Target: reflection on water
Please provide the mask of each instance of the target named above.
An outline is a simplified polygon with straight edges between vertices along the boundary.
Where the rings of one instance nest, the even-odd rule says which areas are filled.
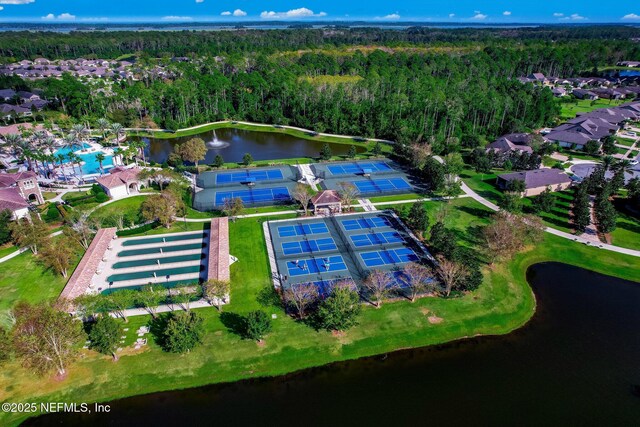
[[[398,352],[383,356],[338,363],[276,378],[252,380],[135,397],[111,402],[112,413],[83,415],[56,414],[31,420],[26,424],[115,425],[200,425],[215,422],[222,425],[279,425],[296,422],[306,425],[522,425],[637,425],[640,418],[640,398],[634,394],[634,385],[640,384],[640,284],[613,278],[558,263],[542,263],[529,268],[528,278],[536,294],[538,309],[533,319],[523,328],[507,336],[476,338],[438,346]]]
[[[262,160],[309,157],[318,157],[324,143],[319,141],[302,139],[286,134],[280,133],[260,132],[228,128],[221,128],[196,135],[171,139],[142,138],[149,143],[146,152],[147,158],[158,163],[165,162],[173,150],[174,146],[195,137],[203,139],[209,149],[206,156],[204,163],[212,164],[217,154],[221,155],[226,162],[241,162],[245,153],[250,153],[255,160]],[[349,150],[349,144],[330,144],[333,155],[346,155]],[[363,152],[364,148],[358,147],[358,152]]]

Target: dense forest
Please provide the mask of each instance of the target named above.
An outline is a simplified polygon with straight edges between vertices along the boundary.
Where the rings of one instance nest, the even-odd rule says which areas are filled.
[[[385,138],[406,142],[430,142],[437,152],[450,144],[476,145],[480,140],[508,132],[521,131],[552,124],[560,112],[550,90],[521,84],[514,78],[534,72],[570,77],[625,59],[640,59],[640,30],[632,27],[554,27],[519,29],[469,29],[451,30],[415,28],[404,31],[377,29],[360,29],[149,32],[39,33],[35,34],[7,33],[0,35],[0,54],[6,61],[44,56],[50,59],[86,57],[114,58],[136,53],[140,65],[176,56],[189,56],[192,62],[163,61],[177,71],[178,78],[171,80],[149,77],[136,81],[114,83],[109,91],[98,91],[70,76],[58,79],[23,82],[16,78],[0,78],[2,87],[40,87],[50,99],[57,99],[65,113],[75,119],[92,123],[101,116],[131,126],[153,122],[159,127],[171,129],[222,119],[232,119],[294,125],[321,131]]]

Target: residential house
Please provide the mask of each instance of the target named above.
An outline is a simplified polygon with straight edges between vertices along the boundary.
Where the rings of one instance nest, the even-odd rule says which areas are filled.
[[[591,91],[582,89],[575,89],[571,92],[573,96],[579,99],[594,100],[598,100],[598,95]]]
[[[503,155],[513,152],[521,152],[532,153],[533,151],[529,144],[533,141],[533,135],[525,133],[514,133],[502,136],[487,146],[487,151],[493,151],[498,154]]]
[[[571,178],[563,171],[555,168],[546,168],[533,170],[517,172],[499,175],[496,182],[498,187],[504,190],[507,188],[509,182],[517,180],[523,181],[525,185],[525,190],[522,196],[534,196],[544,192],[548,187],[553,191],[559,191],[564,190],[570,187],[572,182]]]
[[[30,203],[42,204],[44,201],[37,179],[37,175],[32,171],[7,174],[0,174],[0,211],[8,209],[12,212],[12,219],[18,219],[27,216]]]

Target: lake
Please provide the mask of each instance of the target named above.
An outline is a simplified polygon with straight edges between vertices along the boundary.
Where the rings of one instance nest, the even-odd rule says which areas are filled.
[[[222,128],[191,136],[168,139],[150,138],[142,138],[147,144],[146,154],[148,159],[160,163],[164,162],[173,151],[175,145],[196,137],[202,138],[209,149],[203,163],[212,164],[216,156],[220,154],[226,162],[241,162],[245,153],[250,153],[255,160],[265,160],[308,157],[318,157],[325,142],[303,139],[287,134],[281,133],[253,131],[230,128]],[[350,149],[350,144],[329,144],[334,155],[346,155]],[[359,152],[366,151],[361,147],[357,147]]]
[[[26,421],[26,425],[198,425],[215,423],[221,425],[280,425],[294,423],[305,425],[491,425],[637,425],[640,418],[640,386],[640,284],[610,277],[560,263],[542,263],[531,267],[526,274],[539,302],[537,312],[526,326],[506,336],[480,337],[442,345],[397,352],[381,356],[337,363],[284,376],[139,396],[111,402],[112,413],[85,415],[54,414]]]

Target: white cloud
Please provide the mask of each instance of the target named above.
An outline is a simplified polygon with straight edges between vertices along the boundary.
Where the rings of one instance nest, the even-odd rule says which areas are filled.
[[[488,16],[488,15],[481,13],[477,11],[476,11],[474,16],[470,19],[477,20],[483,20],[487,18]]]
[[[293,9],[286,12],[264,11],[259,16],[264,19],[279,19],[296,18],[319,17],[323,17],[327,15],[325,12],[315,13],[311,10],[307,8],[304,7],[296,9]]]
[[[554,15],[552,16],[557,17],[563,17],[564,15],[564,13],[561,13],[557,12],[552,14]]]
[[[0,4],[15,5],[29,4],[35,2],[35,0],[0,0]]]
[[[235,11],[234,9],[233,16],[236,17],[242,17],[247,15],[247,12],[244,11],[240,9],[236,9]]]
[[[5,9],[4,8],[4,7],[0,6],[0,11]]]
[[[513,13],[510,11],[504,11],[502,14],[505,16],[509,16]]]
[[[449,18],[451,18],[455,17],[455,13],[451,13],[447,16],[449,16]]]
[[[203,0],[195,0],[196,3],[202,3],[205,1]]]
[[[563,18],[561,19],[566,20],[572,20],[577,21],[581,20],[585,20],[588,19],[576,13],[574,13],[570,15]]]
[[[65,20],[67,21],[76,19],[76,16],[69,13],[62,13],[58,15],[57,16],[52,13],[50,13],[46,15],[41,17],[41,19],[46,20]]]
[[[400,15],[396,12],[397,13],[393,13],[385,16],[381,19],[397,20],[400,19]]]
[[[630,13],[630,14],[625,15],[620,19],[627,20],[640,20],[640,15],[634,13]]]
[[[221,16],[231,16],[232,13],[229,11],[223,11],[221,14]]]
[[[162,20],[167,21],[188,21],[193,20],[193,18],[189,16],[176,16],[170,15],[172,16],[165,16],[161,18]]]

